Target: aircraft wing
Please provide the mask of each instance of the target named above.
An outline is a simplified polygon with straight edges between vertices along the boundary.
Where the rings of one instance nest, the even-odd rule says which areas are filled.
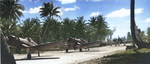
[[[98,46],[103,42],[99,41],[93,41],[95,42],[91,42],[83,44],[81,45],[84,47],[91,47]]]
[[[53,48],[57,46],[64,46],[65,42],[66,41],[57,41],[59,42],[55,42],[43,44],[35,46],[28,47],[30,48],[30,49],[42,51],[47,50],[51,48]]]
[[[134,41],[125,41],[125,43],[132,43]]]
[[[95,42],[91,42],[87,43],[81,45],[84,47],[91,47],[98,46],[103,43],[107,45],[115,43],[116,42],[105,42],[97,41],[93,41]],[[129,43],[134,41],[125,41],[125,43]]]

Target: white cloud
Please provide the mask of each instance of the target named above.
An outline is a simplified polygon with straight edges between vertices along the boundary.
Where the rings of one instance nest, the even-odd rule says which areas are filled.
[[[34,3],[36,3],[40,2],[40,0],[35,0]]]
[[[143,12],[143,8],[137,8],[139,9],[135,9],[135,14],[138,14]]]
[[[102,12],[97,12],[99,11],[95,12],[94,12],[90,14],[90,17],[95,16],[101,15],[99,14]]]
[[[148,18],[143,22],[150,22],[150,18]]]
[[[60,4],[65,4],[74,3],[77,1],[75,0],[56,0],[62,3]]]
[[[123,17],[131,15],[130,14],[130,9],[127,9],[123,8],[119,10],[117,10],[112,12],[105,16],[108,17],[118,17],[122,18]],[[135,9],[135,14],[138,14],[143,12],[143,8],[137,8],[139,9]]]
[[[32,0],[29,0],[29,2],[32,2]]]
[[[39,12],[41,10],[39,9],[43,7],[41,6],[37,7],[31,8],[30,9],[29,11],[22,11],[25,13],[29,13],[34,14]]]
[[[64,12],[73,11],[78,10],[76,9],[80,9],[80,7],[76,6],[72,7],[74,8],[62,8],[57,10],[61,12],[57,14],[61,16],[62,15],[63,15]],[[23,11],[23,13],[29,13],[34,14],[39,12],[41,10],[39,9],[43,7],[41,6],[38,7],[30,8],[29,11]]]
[[[64,14],[63,13],[70,11],[74,11],[78,9],[80,9],[80,7],[76,6],[72,7],[74,8],[62,8],[57,10],[61,12],[57,14],[60,15],[60,16]]]
[[[41,1],[39,0],[29,0],[27,1],[37,3]]]
[[[88,1],[93,1],[93,2],[104,1],[102,0],[85,0]]]
[[[77,7],[79,6],[74,6],[74,8],[65,8],[64,11],[73,11],[81,8]]]

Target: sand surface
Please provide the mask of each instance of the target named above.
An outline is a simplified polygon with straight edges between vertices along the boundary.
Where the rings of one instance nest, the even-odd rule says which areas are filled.
[[[83,52],[79,52],[78,48],[77,50],[69,50],[69,52],[67,53],[64,51],[49,51],[41,52],[40,56],[41,55],[39,58],[37,54],[32,54],[32,59],[30,60],[27,59],[27,55],[25,54],[14,54],[15,60],[16,58],[16,63],[19,64],[76,64],[80,62],[86,61],[97,58],[100,58],[107,55],[114,54],[116,50],[117,51],[121,51],[125,50],[125,46],[122,45],[120,46],[115,47],[117,46],[106,46],[102,47],[90,48],[90,51],[83,49]]]

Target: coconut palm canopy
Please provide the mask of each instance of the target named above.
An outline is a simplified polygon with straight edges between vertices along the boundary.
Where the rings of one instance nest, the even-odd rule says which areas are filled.
[[[2,2],[1,0],[0,9],[0,13],[1,11],[0,15],[1,19],[10,20],[17,21],[15,20],[20,20],[20,17],[24,15],[23,14],[22,11],[25,10],[24,6],[22,4],[18,4],[19,0],[3,0]]]
[[[61,8],[56,10],[61,12],[59,13],[57,13],[62,19],[67,18],[67,17],[71,19],[76,19],[78,17],[84,16],[84,19],[87,20],[86,22],[88,22],[89,19],[90,21],[90,17],[97,16],[102,14],[105,18],[106,16],[105,20],[108,22],[110,29],[114,30],[112,29],[115,27],[116,27],[116,31],[114,33],[112,37],[115,38],[119,37],[118,36],[122,37],[127,35],[127,32],[130,32],[130,22],[129,24],[130,18],[130,0],[68,0],[53,0],[53,10],[58,7],[62,7]],[[135,9],[136,10],[135,15],[136,17],[135,21],[137,21],[137,25],[139,25],[138,27],[142,29],[143,31],[147,30],[147,27],[150,27],[150,14],[149,12],[150,0],[137,0],[135,6],[136,6]],[[26,9],[24,13],[24,16],[26,16],[20,19],[23,19],[36,17],[40,18],[41,16],[39,12],[41,7],[44,7],[44,1],[46,6],[46,4],[51,4],[52,2],[48,0],[20,0],[19,3],[20,4],[24,5]],[[42,13],[43,16],[48,15],[50,15],[49,13],[54,12],[50,10],[48,14],[46,14],[46,11],[43,15]],[[60,18],[54,15],[53,18],[58,19],[59,21],[63,21],[59,19]]]
[[[121,37],[127,36],[127,33],[130,32],[130,22],[129,24],[130,18],[129,20],[130,14],[130,1],[122,0],[114,0],[116,1],[108,0],[80,0],[82,1],[76,0],[72,0],[66,1],[68,0],[63,1],[53,0],[53,2],[48,0],[19,0],[4,0],[0,5],[1,5],[0,10],[0,18],[3,19],[7,19],[5,20],[0,20],[3,21],[14,21],[9,23],[5,22],[0,26],[3,28],[3,32],[6,36],[11,34],[22,37],[30,37],[37,41],[39,43],[51,41],[65,40],[69,37],[83,38],[86,40],[92,41],[97,40],[106,40],[108,39]],[[135,6],[135,21],[137,21],[138,28],[142,28],[142,31],[146,31],[150,25],[149,18],[150,13],[148,13],[149,9],[148,5],[150,1],[148,0],[143,1],[137,0]],[[149,38],[145,37],[148,35],[144,35],[145,41]],[[17,22],[20,18],[21,22]],[[19,17],[23,15],[24,13],[24,17]],[[26,10],[24,10],[25,6]],[[23,10],[25,11],[21,11],[21,10]],[[146,15],[143,14],[147,13],[146,14]]]

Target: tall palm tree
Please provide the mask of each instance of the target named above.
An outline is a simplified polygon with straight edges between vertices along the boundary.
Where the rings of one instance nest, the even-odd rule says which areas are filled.
[[[95,28],[94,28],[90,25],[86,24],[88,25],[85,25],[85,32],[83,33],[87,34],[85,36],[85,40],[89,41],[87,42],[96,41],[96,37],[95,39],[96,35],[95,37],[96,33]]]
[[[10,20],[17,21],[15,20],[20,20],[19,16],[20,17],[23,16],[23,12],[22,14],[21,9],[23,11],[25,9],[23,5],[19,4],[17,4],[19,0],[3,0],[0,5],[0,15],[1,19]]]
[[[96,17],[92,17],[89,19],[92,19],[88,21],[90,21],[90,25],[94,27],[96,30],[95,30],[97,33],[100,40],[101,41],[103,37],[103,34],[107,32],[108,25],[106,21],[105,22],[105,17],[102,16],[104,15],[100,15]]]
[[[64,20],[63,18],[62,25],[63,25],[62,28],[62,37],[65,39],[69,38],[67,37],[71,37],[75,36],[75,24],[76,26],[75,20],[70,20],[69,18],[65,18]]]
[[[40,16],[43,17],[51,18],[50,19],[50,21],[52,17],[53,19],[53,16],[59,17],[61,20],[61,17],[57,14],[61,12],[57,10],[61,8],[59,7],[55,7],[55,9],[53,4],[52,0],[50,4],[49,2],[47,3],[43,3],[43,6],[45,6],[39,9],[41,9],[40,14],[41,12]],[[47,30],[49,23],[48,23],[45,30],[43,34],[43,35],[42,39],[43,37],[42,42],[45,36],[45,34]]]
[[[84,35],[85,24],[86,25],[85,23],[86,19],[85,21],[83,16],[81,17],[77,17],[76,22],[77,20],[76,28],[76,32],[75,33],[78,38],[80,37],[84,37],[85,33]]]
[[[130,26],[132,36],[133,42],[134,43],[139,47],[137,48],[150,48],[150,43],[147,43],[143,42],[138,33],[137,35],[135,31],[138,29],[135,29],[136,25],[134,18],[134,4],[135,4],[134,0],[131,0],[131,6],[130,9],[131,7],[130,13],[131,11],[130,15],[131,14],[130,18],[131,24],[130,22],[131,28]]]
[[[24,10],[24,6],[20,4],[18,4],[16,3],[20,0],[4,0],[0,1],[0,16],[1,20],[0,21],[3,20],[4,20],[9,21],[7,20],[12,21],[12,20],[16,21],[17,18],[19,21],[19,17],[21,17],[23,15],[21,11],[19,10]],[[2,59],[1,62],[3,64],[16,64],[15,60],[14,59],[13,55],[8,52],[8,47],[7,47],[5,39],[2,33],[1,28],[0,30],[1,44],[2,47],[0,48],[2,48],[1,51],[2,51],[1,56],[2,56],[1,59]],[[9,60],[11,61],[6,61]],[[3,22],[5,21],[1,21]]]
[[[60,40],[61,30],[60,32],[61,28],[61,23],[56,21],[53,21],[53,23],[51,27],[52,27],[51,32],[52,30],[52,34],[54,41],[56,41]]]
[[[41,9],[40,14],[41,12],[40,16],[43,17],[51,16],[49,17],[52,18],[54,16],[59,17],[61,20],[61,17],[57,14],[61,12],[57,10],[61,8],[59,7],[58,6],[54,8],[54,6],[52,0],[50,4],[49,2],[47,3],[44,2],[43,5],[45,7],[39,8]]]
[[[95,27],[96,27],[96,21],[97,21],[96,17],[92,17],[89,19],[92,19],[88,21],[90,21],[89,25]]]

